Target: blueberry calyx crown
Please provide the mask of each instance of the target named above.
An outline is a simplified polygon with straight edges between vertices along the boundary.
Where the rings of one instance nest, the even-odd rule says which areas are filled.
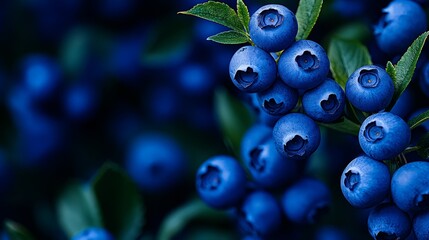
[[[218,187],[221,183],[220,171],[217,167],[209,165],[210,166],[207,166],[204,173],[200,174],[199,179],[199,184],[202,189],[213,190],[217,189]]]
[[[360,181],[360,174],[357,172],[352,171],[354,170],[350,170],[346,173],[345,174],[344,185],[350,190],[352,191],[359,185]]]
[[[250,166],[257,171],[260,172],[264,171],[265,167],[265,161],[261,158],[261,154],[263,150],[261,147],[256,147],[250,151]]]
[[[245,212],[241,210],[238,211],[239,221],[239,226],[243,232],[250,234],[254,236],[259,236],[259,234],[256,230],[253,225],[247,218],[247,216]]]
[[[273,114],[277,114],[283,108],[284,104],[283,102],[277,103],[275,99],[273,98],[271,98],[267,101],[266,99],[263,104],[264,108],[268,110],[269,112]]]
[[[299,135],[295,135],[292,139],[287,141],[284,146],[284,149],[287,154],[291,156],[303,156],[305,153],[306,146],[309,140],[305,139]]]
[[[335,113],[339,107],[339,102],[336,95],[334,94],[330,94],[327,99],[321,101],[320,105],[325,112],[331,114]]]
[[[360,71],[358,81],[361,86],[365,88],[373,88],[377,87],[380,81],[380,79],[378,75],[378,70],[376,69],[366,70],[364,69]]]
[[[310,71],[318,68],[319,66],[319,60],[316,55],[313,54],[309,51],[304,51],[302,55],[298,55],[295,59],[299,67],[306,71]]]
[[[381,231],[377,233],[375,239],[378,240],[397,240],[401,238],[397,237],[395,233],[388,233]]]
[[[247,67],[245,71],[243,70],[238,70],[233,78],[237,80],[237,81],[243,88],[247,88],[254,84],[258,78],[258,73],[254,71],[252,67]]]
[[[424,194],[419,194],[416,198],[416,204],[415,204],[418,208],[422,210],[426,210],[429,209],[429,193],[422,193]]]
[[[322,216],[329,212],[330,207],[328,202],[322,202],[324,203],[319,203],[316,207],[312,209],[308,215],[308,219],[307,219],[309,223],[316,223],[321,217]]]
[[[162,173],[163,168],[159,162],[154,162],[156,163],[152,163],[150,167],[149,165],[149,171],[152,176],[156,176],[160,175],[161,171]]]
[[[284,17],[284,16],[280,14],[277,10],[273,9],[269,9],[262,11],[258,17],[258,25],[261,29],[268,28],[275,28],[279,26],[283,23]]]
[[[375,142],[379,140],[383,139],[384,135],[384,131],[383,127],[379,126],[378,127],[375,121],[373,122],[371,122],[365,127],[364,134],[365,139],[369,142]]]

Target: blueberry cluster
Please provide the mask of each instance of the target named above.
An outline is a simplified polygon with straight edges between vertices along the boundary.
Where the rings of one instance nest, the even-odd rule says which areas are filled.
[[[229,73],[233,85],[250,100],[252,106],[258,114],[259,120],[242,136],[240,156],[241,165],[237,157],[226,155],[213,156],[202,164],[196,173],[196,185],[199,195],[209,206],[219,209],[234,209],[239,227],[244,236],[269,239],[278,234],[283,220],[296,224],[313,224],[329,209],[331,202],[331,192],[324,182],[304,174],[307,159],[317,150],[321,140],[321,133],[317,122],[328,123],[340,119],[343,114],[346,97],[344,91],[335,81],[328,77],[330,63],[324,48],[316,42],[309,40],[296,40],[298,25],[294,13],[284,6],[276,4],[270,4],[260,7],[251,15],[249,25],[249,34],[253,44],[249,46],[244,46],[237,50],[230,60]]]

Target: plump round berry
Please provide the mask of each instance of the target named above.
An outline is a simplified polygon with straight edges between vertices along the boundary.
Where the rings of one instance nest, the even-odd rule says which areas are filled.
[[[404,0],[391,1],[388,6],[382,9],[382,16],[374,29],[374,33],[376,41],[380,49],[384,52],[391,55],[403,53],[419,35],[426,31],[427,27],[427,22],[426,15],[422,7],[418,4],[412,1]]]
[[[239,227],[247,234],[263,238],[268,236],[274,233],[279,227],[282,221],[281,208],[275,197],[271,194],[265,191],[255,191],[250,193],[244,198],[243,202],[239,208],[238,212],[239,222]]]
[[[271,86],[271,87],[264,91],[258,93],[258,101],[261,108],[263,110],[269,114],[279,116],[284,115],[293,109],[296,105],[298,101],[298,91],[290,87],[285,84],[278,78]]]
[[[302,105],[305,113],[313,119],[317,121],[324,122],[331,122],[336,120],[342,116],[344,110],[345,102],[345,94],[342,88],[334,80],[327,78],[323,83],[316,87],[305,92],[302,98]]]
[[[91,227],[86,229],[85,229],[80,232],[74,236],[73,236],[72,240],[114,240],[114,238],[108,231],[103,228],[97,227]]]
[[[412,92],[409,88],[406,88],[404,92],[400,95],[396,102],[390,111],[390,112],[399,116],[404,119],[409,115],[411,110],[413,110],[408,106],[413,106],[414,104],[414,96]]]
[[[368,65],[360,68],[351,74],[347,81],[345,88],[345,93],[348,99],[353,106],[362,111],[369,112],[377,112],[387,107],[392,99],[394,91],[393,81],[387,72],[383,69],[374,65]]]
[[[245,172],[237,160],[230,156],[224,155],[217,155],[219,156],[214,156],[205,161],[199,168],[196,175],[196,185],[197,191],[204,202],[214,208],[223,209],[236,206],[245,194],[246,178]]]
[[[395,205],[391,203],[383,203],[374,208],[370,213],[368,217],[368,228],[369,232],[374,239],[405,239],[410,234],[411,230],[411,221],[407,213],[406,213],[401,210]]]
[[[307,159],[319,146],[321,137],[319,128],[315,122],[312,119],[305,115],[300,113],[289,113],[278,120],[273,129],[273,135],[277,150],[284,156],[294,159]]]
[[[375,206],[384,200],[388,195],[390,188],[390,173],[388,167],[383,163],[370,158],[364,155],[362,155],[352,160],[346,167],[342,173],[340,185],[343,194],[347,201],[353,206],[359,208],[367,208]]]
[[[249,24],[249,34],[255,45],[269,52],[276,52],[288,48],[295,40],[298,28],[297,20],[293,12],[284,6],[276,4],[270,4],[261,7],[252,15]]]
[[[234,85],[240,90],[246,92],[258,92],[267,89],[275,81],[277,73],[277,67],[275,61],[270,54],[257,47],[251,46],[245,46],[237,50],[230,60],[229,69],[229,75]]]
[[[309,178],[303,178],[286,189],[281,198],[281,203],[286,217],[293,222],[301,224],[314,223],[324,214],[329,210],[331,199],[329,188],[322,182],[318,180]]]
[[[325,80],[329,70],[330,63],[326,53],[322,46],[315,42],[310,40],[300,40],[293,44],[281,54],[278,63],[278,70],[280,78],[288,85],[294,88],[306,90],[317,86]]]
[[[411,212],[415,212],[425,210],[429,210],[429,162],[421,161],[417,161],[415,162],[411,162],[406,164],[401,167],[393,174],[391,184],[391,192],[393,200],[398,207],[404,211]]]
[[[413,221],[413,230],[416,237],[416,239],[420,240],[421,239],[429,239],[429,211],[424,211],[419,213],[418,213],[414,216]]]
[[[80,120],[87,119],[95,113],[98,103],[98,99],[97,92],[94,86],[84,83],[78,83],[68,88],[65,93],[63,103],[65,112],[68,117],[74,120]]]
[[[270,138],[267,140],[257,145],[255,145],[245,158],[245,165],[248,170],[252,176],[255,183],[262,187],[267,188],[275,188],[283,185],[288,182],[289,182],[297,176],[298,169],[298,165],[296,161],[291,159],[287,159],[281,156],[278,152],[276,148],[273,140],[270,133]]]
[[[314,240],[351,240],[351,238],[347,233],[347,232],[340,228],[335,226],[324,226],[316,230],[315,236]]]
[[[244,134],[241,140],[240,150],[241,158],[243,159],[244,163],[252,161],[251,160],[252,152],[260,145],[264,144],[266,142],[270,139],[272,138],[272,128],[269,127],[264,124],[255,124],[248,128]]]
[[[159,134],[149,134],[137,137],[131,144],[128,149],[125,163],[127,171],[133,180],[134,180],[141,190],[149,192],[164,192],[177,185],[185,174],[186,173],[187,165],[185,154],[182,149],[175,140],[167,136]]]
[[[388,112],[380,112],[372,115],[365,119],[360,128],[359,135],[359,143],[363,151],[369,156],[377,160],[387,160],[393,158],[399,154],[409,145],[411,137],[411,130],[405,121],[395,114]]]

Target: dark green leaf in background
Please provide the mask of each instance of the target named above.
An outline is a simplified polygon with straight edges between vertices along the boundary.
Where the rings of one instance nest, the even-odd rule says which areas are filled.
[[[296,38],[296,40],[306,39],[309,35],[315,24],[318,18],[323,4],[323,0],[300,0],[299,3],[296,14],[296,16],[298,24],[298,32]]]
[[[219,211],[212,208],[208,206],[198,198],[192,200],[180,207],[175,210],[166,217],[163,222],[160,228],[159,235],[157,239],[162,240],[168,240],[172,239],[186,227],[191,221],[196,219],[200,220],[215,221],[223,221],[227,220],[225,212]]]
[[[240,19],[235,11],[225,3],[213,1],[209,1],[204,3],[198,4],[193,7],[187,11],[182,11],[178,13],[180,14],[191,15],[214,22],[235,30],[244,32],[245,30]]]
[[[71,237],[75,235],[81,231],[89,227],[102,226],[99,209],[95,198],[91,189],[88,185],[82,185],[73,183],[69,185],[61,194],[58,200],[57,205],[57,211],[59,216],[59,220],[62,228],[69,237]]]
[[[429,110],[426,111],[413,118],[408,121],[408,124],[411,129],[413,129],[417,127],[424,122],[428,120],[429,120]]]
[[[207,39],[218,43],[225,44],[240,44],[248,42],[250,42],[250,39],[244,34],[240,32],[238,32],[234,30],[228,30],[230,31],[225,31],[209,37]]]
[[[237,14],[242,24],[246,31],[247,32],[249,32],[249,29],[250,15],[247,7],[243,1],[244,0],[237,0]]]
[[[99,170],[92,183],[92,188],[98,203],[102,220],[103,226],[113,234],[117,240],[121,240],[136,239],[141,230],[144,221],[143,214],[143,205],[137,188],[130,178],[127,175],[120,167],[112,163],[107,163]]]
[[[319,123],[319,125],[338,131],[354,135],[358,136],[360,128],[360,125],[357,124],[345,117],[342,117],[341,119],[335,122],[331,123]]]
[[[406,88],[411,81],[413,76],[416,65],[424,45],[429,34],[429,32],[425,32],[418,37],[411,45],[403,55],[397,63],[395,68],[396,72],[395,76],[394,83],[395,90],[393,98],[388,109],[391,109],[396,102],[399,97]]]
[[[372,64],[371,58],[367,48],[364,45],[357,41],[347,40],[336,38],[332,38],[328,50],[328,57],[330,61],[330,68],[334,78],[340,85],[344,89],[349,76],[356,70],[364,65],[368,65]]]
[[[34,239],[30,232],[25,228],[21,225],[15,222],[10,220],[6,220],[4,224],[4,227],[7,234],[10,240],[34,240]]]
[[[395,81],[396,83],[396,70],[392,62],[390,61],[388,61],[386,65],[386,71],[392,79],[394,83]]]
[[[227,90],[223,88],[215,90],[215,115],[217,116],[217,120],[224,137],[225,144],[232,149],[237,156],[239,156],[240,150],[241,139],[244,134],[247,130],[253,123],[253,116],[248,108],[244,104],[243,102],[229,94]]]

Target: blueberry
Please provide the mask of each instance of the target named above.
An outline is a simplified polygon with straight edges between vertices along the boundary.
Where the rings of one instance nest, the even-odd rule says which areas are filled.
[[[315,42],[310,40],[300,40],[293,44],[281,54],[278,63],[278,70],[280,78],[288,85],[294,88],[306,90],[317,86],[325,80],[329,70],[330,63],[326,53],[322,46]]]
[[[66,91],[64,97],[63,103],[65,112],[67,116],[74,120],[81,120],[86,119],[93,115],[96,110],[98,99],[97,93],[95,87],[89,84],[85,83],[78,83],[69,87]]]
[[[258,98],[261,109],[271,115],[275,115],[277,116],[284,115],[293,109],[296,105],[298,101],[298,91],[290,87],[285,84],[278,78],[271,86],[271,87],[264,91],[258,93]]]
[[[374,35],[378,45],[382,51],[391,55],[403,53],[419,35],[426,31],[427,27],[427,20],[426,15],[422,7],[418,4],[412,1],[406,0],[396,0],[391,2],[388,6],[382,9],[382,15],[374,29]]]
[[[368,217],[368,228],[369,232],[374,239],[405,239],[410,234],[411,230],[411,221],[408,215],[397,207],[397,206],[391,203],[382,203],[373,209],[370,213]]]
[[[159,193],[167,191],[178,184],[186,172],[187,166],[186,156],[181,147],[174,139],[166,135],[158,133],[152,134],[140,135],[133,140],[127,150],[125,163],[127,171],[130,176],[134,180],[141,190],[148,192]]]
[[[325,122],[331,122],[336,120],[342,116],[344,110],[345,102],[345,94],[342,88],[334,80],[327,78],[323,83],[316,87],[305,92],[302,98],[302,105],[304,110],[306,114],[316,121]]]
[[[242,157],[246,167],[252,176],[255,183],[265,188],[273,188],[281,186],[296,177],[298,169],[297,163],[293,160],[283,158],[277,150],[273,141],[271,128],[261,125],[253,125],[245,134],[242,141]]]
[[[418,79],[420,88],[423,93],[428,97],[429,97],[429,61],[427,61],[423,66],[421,70],[421,71],[420,75]]]
[[[429,162],[421,161],[417,161],[408,163],[399,168],[393,175],[391,183],[391,192],[393,200],[398,207],[404,211],[411,212],[415,212],[425,210],[429,210]]]
[[[251,93],[249,94],[250,98],[250,104],[252,108],[255,112],[257,117],[257,123],[263,124],[272,128],[275,124],[282,116],[280,115],[272,115],[263,110],[259,103],[258,93]]]
[[[249,33],[251,38],[255,45],[269,52],[276,52],[287,48],[294,42],[298,30],[298,26],[296,18],[293,12],[290,11],[287,7],[276,4],[271,4],[260,7],[254,14],[252,14],[249,25]]]
[[[103,228],[97,227],[89,227],[76,234],[76,235],[72,237],[72,240],[114,240],[114,238],[108,231]]]
[[[257,47],[249,46],[244,46],[235,52],[230,61],[229,70],[229,74],[232,81],[235,86],[242,91],[247,92],[257,92],[265,90],[275,81],[277,73],[277,66],[275,61],[270,54]]]
[[[274,142],[279,153],[286,157],[294,159],[307,159],[319,146],[321,137],[319,128],[315,122],[312,119],[305,115],[300,113],[289,113],[278,120],[273,129]]]
[[[214,87],[216,82],[216,77],[214,73],[210,67],[206,65],[197,63],[188,63],[180,68],[177,80],[180,88],[184,92],[192,96],[202,96],[210,94]]]
[[[375,206],[384,200],[388,195],[390,188],[390,173],[388,167],[383,163],[370,158],[364,155],[355,158],[348,164],[342,173],[340,184],[342,192],[347,201],[353,206],[359,208],[367,208]]]
[[[22,61],[21,66],[21,70],[23,85],[30,95],[32,99],[39,101],[48,99],[52,97],[58,90],[62,82],[62,75],[61,70],[59,64],[55,60],[48,56],[40,54],[35,54],[26,56]]]
[[[351,237],[345,231],[338,227],[334,226],[324,226],[317,229],[314,240],[351,240]]]
[[[369,112],[377,112],[387,107],[392,99],[394,91],[393,81],[389,75],[384,69],[374,65],[368,65],[359,68],[352,73],[348,79],[345,88],[345,93],[348,99],[353,106],[362,111]]]
[[[324,183],[318,180],[310,178],[303,178],[293,184],[285,190],[282,196],[281,201],[284,213],[289,220],[295,223],[303,224],[314,223],[324,214],[329,210],[331,202],[330,190]]]
[[[248,194],[244,199],[238,210],[238,221],[240,229],[245,233],[254,236],[263,238],[272,235],[280,226],[282,221],[281,208],[275,197],[271,193],[264,191],[255,191]]]
[[[413,219],[413,230],[417,240],[423,239],[429,239],[429,227],[428,229],[429,223],[429,211],[423,211],[421,212],[416,214]]]
[[[413,106],[414,104],[414,97],[412,91],[410,88],[406,88],[404,92],[400,95],[395,104],[390,111],[390,112],[399,116],[405,120],[409,113],[410,115],[411,108],[408,106]]]
[[[360,128],[359,135],[359,143],[363,151],[369,156],[377,160],[387,160],[393,158],[402,152],[409,145],[411,137],[411,130],[405,121],[395,114],[388,112],[380,112],[372,115],[365,119]]]
[[[218,155],[210,158],[201,165],[197,171],[196,178],[196,187],[200,196],[205,203],[214,208],[223,209],[236,206],[245,195],[246,177],[245,172],[237,160],[230,156],[224,155]]]

